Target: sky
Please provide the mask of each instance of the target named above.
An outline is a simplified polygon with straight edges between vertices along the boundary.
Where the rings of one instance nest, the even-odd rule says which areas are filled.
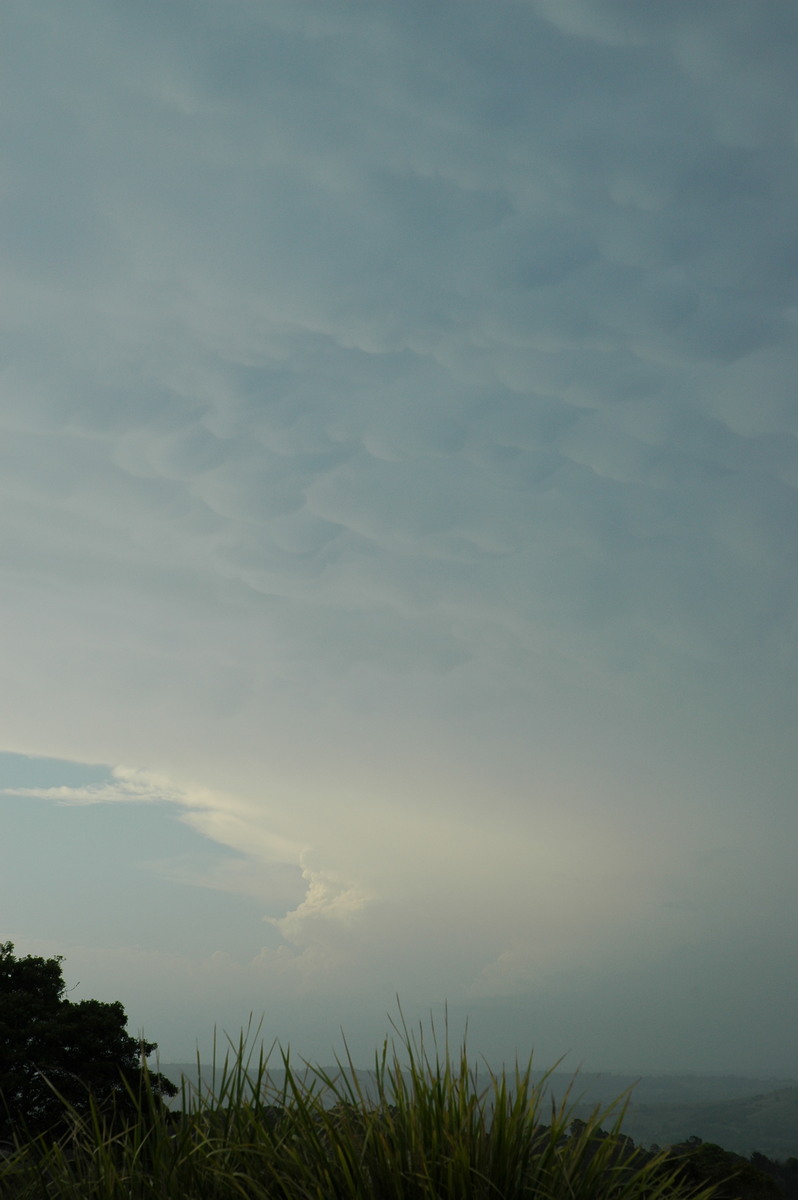
[[[493,1063],[518,1055],[597,1070],[797,1075],[798,925],[796,766],[798,601],[798,6],[779,0],[79,0],[4,0],[0,52],[0,934],[22,954],[62,954],[70,996],[119,1000],[167,1061],[185,1060],[248,1023],[314,1061],[329,1062],[344,1033],[357,1061],[368,1063],[400,1006],[410,1021],[449,1018]]]

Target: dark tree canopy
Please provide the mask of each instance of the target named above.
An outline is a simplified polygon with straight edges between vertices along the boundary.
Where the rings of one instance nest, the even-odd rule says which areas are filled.
[[[99,1108],[119,1118],[134,1115],[134,1100],[144,1079],[144,1061],[157,1049],[156,1043],[137,1040],[126,1032],[127,1019],[122,1003],[87,1000],[72,1002],[66,997],[60,957],[15,957],[13,942],[0,943],[0,1136],[8,1136],[16,1127],[32,1133],[52,1129],[64,1121],[64,1099],[79,1113],[87,1113],[92,1095]],[[147,1073],[156,1104],[177,1091],[173,1083],[158,1073]]]

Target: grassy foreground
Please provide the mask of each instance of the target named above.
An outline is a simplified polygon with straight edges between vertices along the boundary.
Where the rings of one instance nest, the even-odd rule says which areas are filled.
[[[116,1130],[96,1110],[87,1121],[68,1113],[68,1129],[57,1142],[44,1137],[21,1143],[0,1162],[0,1198],[11,1200],[330,1200],[661,1200],[705,1200],[713,1191],[684,1184],[672,1160],[635,1150],[620,1133],[622,1104],[597,1112],[586,1122],[574,1122],[567,1098],[555,1107],[545,1099],[545,1081],[533,1083],[529,1064],[510,1073],[477,1072],[469,1066],[464,1045],[457,1053],[438,1045],[433,1029],[431,1045],[402,1028],[398,1044],[386,1042],[375,1061],[375,1086],[366,1096],[350,1061],[343,1061],[334,1075],[304,1063],[300,1071],[293,1069],[288,1052],[279,1051],[282,1081],[278,1089],[269,1081],[269,1054],[252,1061],[243,1036],[214,1076],[196,1091],[183,1088],[181,1113],[167,1113],[146,1089],[137,1098],[138,1120]]]

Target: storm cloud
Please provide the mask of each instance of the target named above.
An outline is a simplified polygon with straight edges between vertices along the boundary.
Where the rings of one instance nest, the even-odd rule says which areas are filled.
[[[732,1068],[741,1036],[751,1037],[751,1069],[797,1071],[786,1049],[788,1013],[758,1051],[755,1031],[794,947],[796,651],[798,159],[797,13],[782,3],[607,0],[283,1],[170,5],[8,0],[2,46],[0,504],[5,752],[108,766],[109,782],[42,783],[31,773],[8,787],[40,815],[43,838],[52,804],[163,806],[215,848],[209,859],[192,848],[140,866],[179,887],[248,896],[239,931],[200,950],[177,926],[165,946],[150,915],[138,936],[84,938],[85,898],[56,945],[43,917],[27,919],[24,882],[9,901],[17,946],[45,946],[130,989],[148,1025],[170,1028],[166,1004],[211,978],[192,1028],[270,1004],[283,1037],[333,1037],[339,1012],[379,1023],[396,991],[420,1007],[445,999],[480,1014],[486,1042],[509,1054],[535,1040],[612,1065]],[[732,990],[727,1043],[709,1034]],[[148,996],[153,975],[169,982],[161,1007]],[[765,961],[741,983],[740,959]],[[637,1033],[623,1004],[646,1014]]]

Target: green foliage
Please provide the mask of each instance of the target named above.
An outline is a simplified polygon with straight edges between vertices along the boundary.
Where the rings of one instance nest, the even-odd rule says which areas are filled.
[[[197,1090],[182,1086],[182,1112],[168,1116],[148,1090],[136,1096],[140,1119],[121,1130],[111,1129],[96,1106],[82,1116],[72,1113],[72,1134],[54,1146],[39,1138],[0,1164],[1,1200],[246,1200],[686,1200],[709,1200],[712,1190],[679,1181],[680,1167],[667,1166],[666,1156],[640,1153],[619,1133],[622,1109],[596,1113],[587,1122],[574,1122],[567,1102],[553,1107],[545,1101],[545,1082],[533,1084],[530,1064],[509,1074],[485,1072],[483,1079],[470,1067],[464,1047],[454,1054],[433,1038],[431,1047],[401,1026],[398,1043],[385,1043],[376,1058],[372,1084],[366,1089],[348,1057],[332,1074],[305,1064],[297,1072],[287,1051],[279,1053],[282,1084],[273,1085],[263,1052],[254,1063],[244,1034],[209,1083],[201,1078]],[[612,1120],[609,1133],[600,1129],[607,1116]]]
[[[126,1017],[122,1004],[86,1000],[75,1003],[66,998],[60,956],[49,959],[32,956],[16,958],[12,942],[0,943],[0,1136],[7,1138],[23,1129],[28,1135],[63,1125],[67,1113],[85,1116],[94,1108],[115,1113],[118,1118],[137,1119],[139,1109],[133,1097],[143,1080],[142,1061],[156,1049],[156,1044],[137,1040],[126,1033]],[[149,1076],[147,1084],[154,1098],[177,1093],[173,1083],[158,1075]]]

